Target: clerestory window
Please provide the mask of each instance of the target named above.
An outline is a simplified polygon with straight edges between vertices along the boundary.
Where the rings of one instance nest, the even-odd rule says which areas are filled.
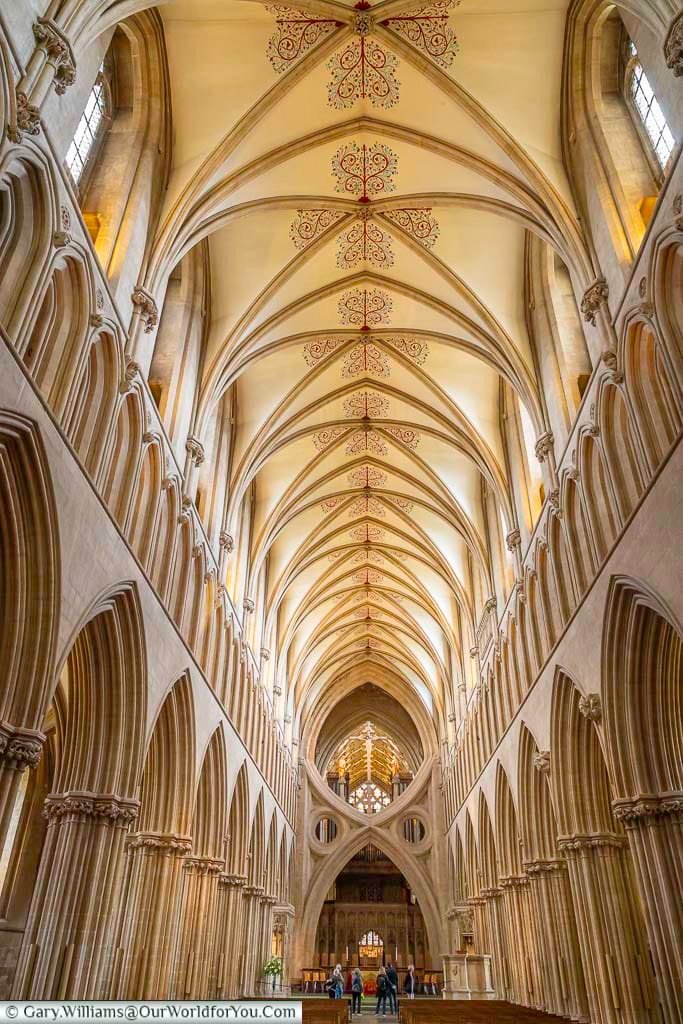
[[[83,175],[85,169],[96,148],[96,144],[104,133],[107,117],[107,86],[103,63],[100,68],[97,78],[90,93],[84,110],[66,156],[66,164],[74,182],[78,185]]]
[[[637,49],[632,40],[627,41],[627,73],[626,77],[627,97],[631,110],[635,113],[642,135],[644,130],[653,154],[662,173],[666,172],[675,144],[675,140],[641,63],[638,56]]]

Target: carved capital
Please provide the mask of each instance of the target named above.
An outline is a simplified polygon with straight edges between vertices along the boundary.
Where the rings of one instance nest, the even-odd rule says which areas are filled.
[[[221,531],[219,535],[219,549],[226,551],[229,555],[234,549],[234,538],[226,531]]]
[[[0,723],[0,762],[9,768],[20,772],[28,768],[35,768],[40,761],[45,737],[42,732],[14,727],[6,723]]]
[[[567,869],[566,861],[558,859],[552,859],[548,860],[542,859],[538,859],[524,862],[523,866],[526,873],[531,876],[549,875],[568,870]]]
[[[144,333],[151,333],[157,325],[159,317],[158,308],[155,301],[149,292],[141,286],[137,286],[132,293],[132,300],[134,308],[139,314],[141,320],[144,324]]]
[[[244,876],[234,874],[221,874],[219,881],[219,886],[234,889],[243,889],[246,885],[248,879]]]
[[[224,861],[206,857],[187,857],[184,864],[184,870],[190,873],[203,876],[210,875],[220,875],[224,869]]]
[[[628,827],[633,827],[640,822],[646,824],[656,824],[667,818],[673,818],[680,822],[683,811],[683,792],[672,792],[667,794],[647,795],[641,795],[634,799],[618,799],[612,803],[614,816]]]
[[[589,286],[585,293],[581,302],[581,311],[586,322],[595,325],[597,314],[603,304],[606,303],[609,297],[609,290],[606,281],[603,277],[599,277]]]
[[[509,875],[499,878],[500,886],[503,890],[508,889],[522,889],[528,886],[530,881],[529,877],[526,875]]]
[[[68,40],[56,25],[50,19],[40,18],[33,26],[33,33],[38,49],[43,50],[49,63],[55,68],[54,86],[57,93],[61,96],[68,87],[76,81],[76,64],[71,46]]]
[[[254,612],[255,608],[255,604],[253,599],[246,597],[243,601],[243,608],[246,614],[250,614]]]
[[[584,717],[594,722],[599,722],[602,717],[602,705],[600,696],[594,693],[581,697],[579,701],[579,711]]]
[[[561,519],[562,514],[559,497],[559,490],[556,488],[549,492],[547,498],[549,507],[552,514]]]
[[[544,774],[548,774],[550,771],[551,758],[550,751],[540,751],[534,755],[533,762],[534,768]]]
[[[127,828],[137,817],[139,809],[139,802],[112,795],[99,795],[86,792],[76,792],[64,794],[51,794],[46,798],[42,814],[50,825],[64,821],[86,823],[103,823],[113,826]]]
[[[137,849],[149,854],[156,853],[160,855],[186,857],[192,849],[192,838],[169,833],[141,832],[131,837],[128,848]]]
[[[271,654],[269,649],[263,646],[260,650],[260,656],[263,661],[268,662],[270,659]]]
[[[505,540],[507,549],[512,553],[521,546],[521,534],[519,529],[515,528],[507,534]]]
[[[618,369],[617,353],[612,349],[606,349],[601,354],[601,360],[605,365],[613,382],[618,384],[623,382],[624,377],[622,372]]]
[[[469,654],[472,659],[474,659],[478,656],[479,652],[479,648],[476,644],[469,649]]]
[[[679,13],[673,20],[667,34],[664,44],[664,54],[667,67],[672,70],[675,77],[679,77],[683,76],[683,13]]]
[[[548,431],[541,434],[538,438],[535,445],[535,452],[537,459],[540,463],[544,462],[548,455],[554,452],[554,437],[552,433]]]
[[[122,379],[119,389],[121,394],[127,394],[132,388],[133,382],[140,374],[140,365],[135,361],[127,358]]]
[[[626,838],[610,833],[590,833],[558,837],[558,848],[566,857],[584,851],[600,849],[624,849],[627,845]]]
[[[186,441],[185,447],[186,451],[190,456],[191,460],[196,467],[198,467],[202,465],[205,459],[205,453],[204,446],[198,438],[192,435],[189,435]]]
[[[180,525],[189,521],[192,514],[193,504],[190,498],[184,497],[182,500],[180,512],[178,516],[178,523]]]

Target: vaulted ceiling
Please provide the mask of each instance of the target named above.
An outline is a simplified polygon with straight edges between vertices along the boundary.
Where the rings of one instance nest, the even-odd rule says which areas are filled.
[[[236,389],[236,427],[230,501],[234,521],[248,492],[255,496],[250,577],[253,585],[267,566],[265,641],[271,648],[273,678],[284,690],[284,709],[300,719],[352,672],[361,681],[387,682],[435,719],[445,720],[446,695],[462,675],[472,637],[474,580],[490,593],[490,561],[482,502],[482,480],[496,496],[505,530],[514,526],[500,426],[501,382],[516,392],[535,434],[543,429],[525,313],[525,236],[531,231],[553,246],[573,269],[581,265],[580,246],[561,163],[559,119],[565,0],[443,0],[421,9],[409,0],[356,4],[311,0],[296,9],[235,0],[190,0],[163,5],[173,102],[175,161],[158,250],[167,264],[208,236],[211,268],[211,324],[200,408],[205,423],[228,386]]]

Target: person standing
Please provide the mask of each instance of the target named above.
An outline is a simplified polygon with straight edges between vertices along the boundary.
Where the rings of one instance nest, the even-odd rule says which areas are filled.
[[[386,1016],[386,1004],[388,984],[385,968],[381,966],[376,981],[377,1002],[376,1007],[375,1016],[380,1016],[380,1005],[382,1008],[382,1016]]]
[[[364,992],[364,982],[359,968],[355,968],[352,977],[352,1015],[361,1014],[362,1004],[362,999]]]
[[[398,991],[399,981],[396,969],[389,960],[386,967],[386,971],[390,1012],[398,1015]]]
[[[341,964],[337,964],[334,971],[333,977],[335,981],[335,998],[341,999],[344,993],[345,983]]]
[[[414,965],[411,964],[408,969],[404,982],[404,992],[409,999],[414,999],[417,988],[417,978],[416,980]]]

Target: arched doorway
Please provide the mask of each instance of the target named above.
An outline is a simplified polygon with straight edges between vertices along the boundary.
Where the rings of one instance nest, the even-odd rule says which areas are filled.
[[[338,874],[323,903],[317,925],[311,968],[330,969],[339,962],[347,973],[357,966],[371,977],[382,966],[392,962],[401,971],[413,963],[419,971],[431,966],[431,956],[425,922],[418,899],[404,875],[387,854],[370,842],[353,854]]]

